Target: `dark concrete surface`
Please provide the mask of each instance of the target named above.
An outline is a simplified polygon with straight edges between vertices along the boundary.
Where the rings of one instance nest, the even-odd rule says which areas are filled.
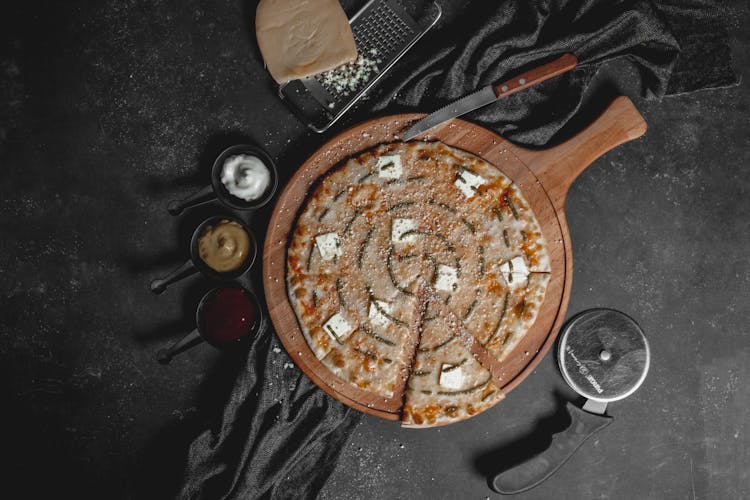
[[[147,0],[18,2],[2,5],[0,44],[0,370],[3,491],[22,491],[20,498],[166,498],[174,493],[190,438],[219,410],[237,365],[236,355],[220,353],[205,345],[186,352],[167,367],[155,363],[156,350],[191,327],[194,304],[211,283],[193,276],[157,298],[146,289],[150,279],[171,269],[187,256],[187,239],[197,221],[218,208],[208,206],[177,219],[167,214],[166,203],[207,183],[211,159],[223,146],[247,140],[266,147],[286,176],[325,139],[307,132],[279,102],[258,60],[251,29],[254,3]],[[750,498],[750,341],[746,332],[750,319],[750,92],[744,83],[738,87],[636,103],[651,127],[644,138],[620,147],[593,164],[575,183],[566,202],[576,264],[569,315],[593,306],[615,307],[635,317],[647,333],[653,353],[651,372],[639,392],[609,407],[614,423],[590,440],[551,480],[519,498]],[[576,397],[559,375],[552,356],[547,356],[536,371],[499,406],[465,422],[441,429],[416,431],[365,416],[322,495],[322,499],[381,498],[498,498],[485,486],[484,475],[497,464],[539,448],[548,434],[563,425],[562,402]],[[730,20],[736,69],[743,75],[750,60],[750,7],[739,0],[725,3]],[[262,235],[265,212],[256,215],[251,226]]]

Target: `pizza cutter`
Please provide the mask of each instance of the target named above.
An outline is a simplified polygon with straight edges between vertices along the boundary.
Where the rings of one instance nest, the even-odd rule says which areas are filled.
[[[608,403],[625,398],[637,390],[646,377],[650,362],[650,353],[648,344],[642,330],[633,319],[621,312],[610,309],[599,308],[585,311],[572,318],[564,329],[558,344],[557,359],[563,377],[571,388],[587,399],[582,409],[570,402],[565,405],[572,423],[565,430],[553,435],[549,447],[539,454],[490,478],[489,485],[495,491],[502,494],[512,494],[524,492],[540,484],[556,472],[589,437],[611,423],[613,418],[604,414]]]

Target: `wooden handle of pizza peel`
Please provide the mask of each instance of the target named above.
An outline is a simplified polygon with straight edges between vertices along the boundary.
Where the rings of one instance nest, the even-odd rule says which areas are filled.
[[[493,89],[497,98],[501,98],[535,85],[549,79],[574,69],[578,63],[578,58],[573,54],[567,53],[550,62],[532,69],[494,86]]]
[[[529,167],[539,180],[556,208],[560,210],[564,209],[565,199],[569,188],[578,175],[589,165],[601,156],[618,145],[642,136],[647,130],[647,124],[629,98],[622,96],[615,99],[596,120],[568,140],[552,148],[537,151],[511,146],[514,153]]]

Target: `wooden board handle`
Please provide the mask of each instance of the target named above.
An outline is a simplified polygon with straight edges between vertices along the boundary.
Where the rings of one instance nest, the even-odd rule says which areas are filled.
[[[539,180],[550,197],[555,207],[562,210],[569,187],[579,174],[589,165],[605,153],[623,143],[638,138],[646,132],[648,126],[629,98],[622,96],[615,99],[597,119],[581,131],[566,141],[552,148],[536,151],[513,147],[514,153],[529,167]]]
[[[518,75],[511,79],[493,86],[496,97],[500,98],[522,90],[571,70],[576,67],[578,60],[574,54],[566,53],[553,61]]]

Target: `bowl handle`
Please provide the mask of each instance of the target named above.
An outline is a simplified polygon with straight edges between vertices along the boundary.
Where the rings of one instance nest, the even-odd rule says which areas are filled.
[[[160,349],[157,354],[157,360],[162,364],[168,364],[174,356],[204,341],[200,334],[198,329],[196,328],[168,347]]]
[[[185,199],[181,200],[174,200],[169,203],[168,210],[171,215],[178,215],[182,213],[184,209],[214,200],[216,197],[211,185],[209,185]]]
[[[179,267],[172,271],[166,276],[162,278],[153,280],[150,284],[150,290],[156,294],[160,294],[164,292],[170,284],[185,278],[197,272],[197,268],[193,265],[192,261],[189,260]]]

